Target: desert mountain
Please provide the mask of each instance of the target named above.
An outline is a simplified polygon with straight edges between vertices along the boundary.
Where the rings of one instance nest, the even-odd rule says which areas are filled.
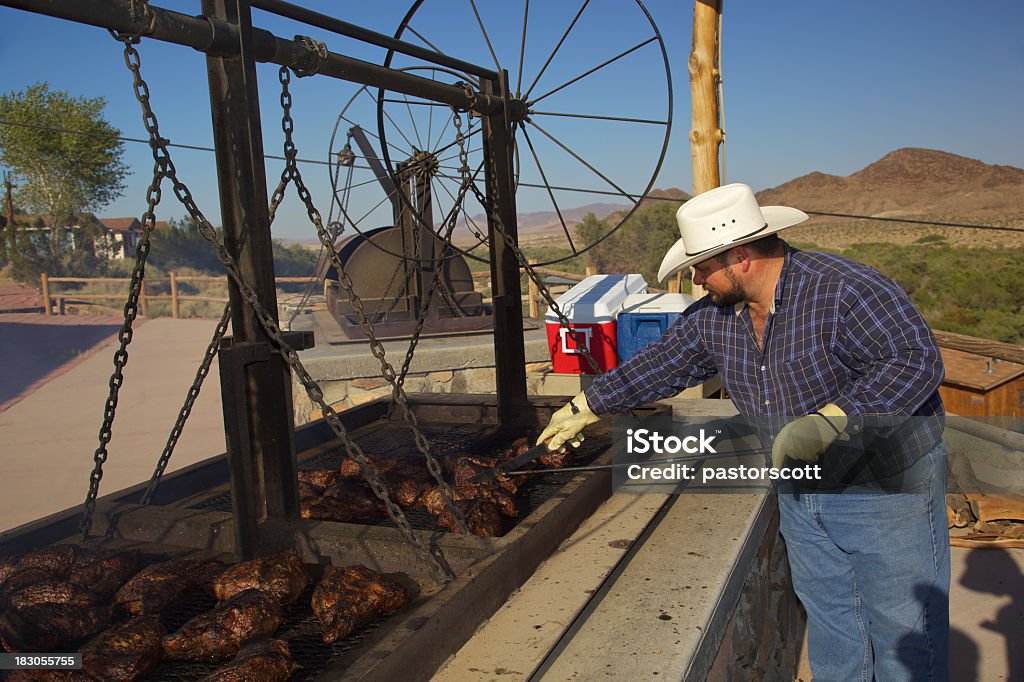
[[[757,193],[761,203],[788,205],[806,210],[842,212],[887,217],[929,216],[936,219],[944,215],[947,219],[971,217],[971,221],[1024,215],[1024,170],[1010,166],[995,165],[941,151],[915,148],[903,148],[890,153],[859,171],[845,177],[814,172]]]

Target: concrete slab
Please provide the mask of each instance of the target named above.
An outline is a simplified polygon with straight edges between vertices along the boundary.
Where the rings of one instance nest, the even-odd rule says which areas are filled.
[[[765,495],[673,495],[616,493],[569,538],[434,677],[442,681],[481,680],[650,679],[653,674],[671,672],[674,679],[681,677],[700,642],[726,584],[730,566],[735,562]],[[674,400],[675,409],[689,416],[724,416],[736,413],[730,402],[714,400]],[[671,501],[673,506],[659,519],[659,512]],[[650,534],[640,543],[635,542],[647,530]]]
[[[1024,549],[970,549],[953,547],[951,551],[951,568],[952,574],[950,600],[951,626],[950,649],[950,682],[971,682],[975,680],[1024,680],[1024,595]]]
[[[110,343],[67,372],[46,383],[0,414],[0,529],[10,529],[34,519],[82,503],[87,490],[112,367],[112,355],[116,345]],[[111,492],[149,479],[216,325],[214,320],[187,320],[153,319],[136,329],[129,356],[100,493]],[[225,451],[218,373],[215,365],[209,374],[169,467],[175,469]]]

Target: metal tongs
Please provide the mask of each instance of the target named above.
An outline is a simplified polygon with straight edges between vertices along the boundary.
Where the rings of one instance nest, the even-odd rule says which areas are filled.
[[[521,473],[516,470],[547,453],[549,451],[545,442],[532,447],[522,454],[505,461],[492,468],[479,473],[470,478],[469,481],[473,483],[482,483],[492,481],[502,474],[513,473]]]

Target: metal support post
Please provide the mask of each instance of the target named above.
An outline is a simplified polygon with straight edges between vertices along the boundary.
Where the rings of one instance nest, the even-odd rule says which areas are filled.
[[[290,375],[285,361],[274,351],[254,312],[235,285],[229,282],[234,344],[246,349],[247,359],[230,361],[244,377],[233,376],[222,387],[233,494],[246,497],[234,502],[247,507],[239,518],[239,550],[258,553],[269,549],[253,525],[270,522],[271,527],[296,522],[299,512]],[[276,317],[277,307],[268,203],[249,0],[203,0],[203,14],[236,25],[240,43],[238,52],[230,56],[207,56],[207,64],[225,245],[266,310]]]
[[[493,297],[497,408],[499,420],[502,424],[514,422],[514,417],[527,413],[527,390],[525,368],[525,358],[519,263],[514,252],[505,241],[505,234],[517,242],[517,227],[513,170],[514,166],[511,121],[505,108],[483,117],[483,142],[485,158],[491,160],[486,165],[487,196],[492,210],[488,210],[488,239],[490,247],[491,275]],[[508,94],[507,83],[507,72],[503,72],[499,80],[481,80],[482,94],[500,97],[502,93]]]

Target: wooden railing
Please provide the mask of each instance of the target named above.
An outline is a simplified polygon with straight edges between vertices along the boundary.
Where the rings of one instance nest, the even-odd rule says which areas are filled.
[[[139,303],[140,314],[145,317],[149,316],[149,304],[154,301],[170,301],[171,315],[174,319],[180,318],[180,303],[185,302],[227,303],[228,296],[190,295],[180,293],[179,285],[183,283],[206,284],[221,283],[226,288],[228,279],[224,276],[180,275],[172,271],[165,277],[144,280],[140,294]],[[124,284],[126,289],[130,282],[129,278],[50,277],[45,272],[41,276],[41,285],[44,315],[64,314],[66,300],[81,301],[125,301],[126,292],[105,293],[53,292],[50,286],[56,284]],[[528,316],[533,319],[541,319],[544,302],[537,287],[532,279],[528,278],[528,291],[522,297],[522,301],[528,304]],[[534,266],[534,271],[543,276],[561,278],[576,283],[597,272],[595,268],[588,266],[584,275],[540,266]],[[472,277],[476,286],[484,288],[489,287],[490,271],[472,272]],[[152,286],[158,284],[169,284],[169,294],[155,294],[147,292],[147,281]],[[275,283],[305,283],[309,281],[309,277],[275,277]],[[549,286],[551,293],[556,295],[569,285],[557,285]],[[661,290],[649,288],[652,293]],[[521,273],[525,273],[525,269],[520,268]]]
[[[222,284],[227,288],[227,276],[208,276],[178,275],[174,272],[170,272],[168,277],[158,278],[143,281],[139,299],[139,311],[142,316],[148,316],[149,303],[153,301],[170,301],[171,314],[174,319],[180,318],[180,302],[201,302],[224,303],[228,301],[227,296],[183,295],[179,292],[179,283],[195,283]],[[85,284],[123,284],[127,287],[131,280],[127,278],[50,277],[44,272],[41,276],[41,284],[44,315],[49,316],[56,310],[57,315],[64,314],[65,299],[72,299],[76,301],[125,301],[126,292],[107,293],[51,292],[51,285],[64,283]],[[151,285],[157,283],[169,283],[170,294],[155,294],[147,293],[147,282]],[[275,283],[305,283],[309,281],[309,277],[275,277]]]

